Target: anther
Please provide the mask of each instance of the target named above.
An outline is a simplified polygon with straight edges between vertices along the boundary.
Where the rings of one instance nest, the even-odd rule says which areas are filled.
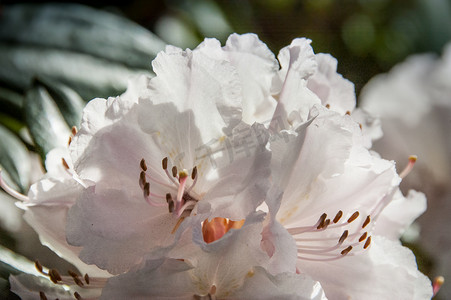
[[[41,300],[48,300],[48,299],[43,291],[40,291],[39,294]]]
[[[177,168],[178,167],[174,166],[172,168],[172,173],[173,177],[176,177],[177,175]]]
[[[75,136],[76,135],[78,131],[76,126],[73,126],[71,129],[72,136],[73,134]]]
[[[357,210],[354,214],[353,212],[353,216],[352,214],[351,217],[346,221],[349,223],[353,222],[355,220],[359,217],[359,213]]]
[[[322,229],[326,229],[330,223],[332,221],[330,219],[326,219],[322,227]]]
[[[359,125],[360,130],[363,130],[363,126],[360,122]]]
[[[141,169],[145,172],[146,170],[147,172],[147,166],[145,160],[143,159],[145,158],[141,159],[140,164]]]
[[[77,292],[74,292],[74,297],[78,300],[82,300],[82,299],[81,295]]]
[[[364,233],[363,233],[359,239],[359,242],[361,242],[367,238],[367,232],[366,232]]]
[[[168,163],[168,159],[166,156],[162,161],[162,167],[165,171],[167,168]]]
[[[90,279],[87,273],[84,275],[85,282],[89,285],[90,283]]]
[[[351,113],[348,109],[348,112],[347,110],[345,114],[347,115],[351,115]]]
[[[77,275],[74,271],[71,270],[68,270],[68,274],[73,278],[74,278],[78,277],[78,273]]]
[[[141,171],[139,180],[139,184],[141,188],[144,188],[144,184],[145,185],[147,181],[146,180],[146,175],[144,171]]]
[[[174,201],[171,199],[168,203],[168,207],[169,213],[172,213],[174,210]]]
[[[444,284],[445,280],[443,276],[438,276],[436,277],[435,277],[432,284],[433,288],[433,296],[435,296],[438,292],[443,284]]]
[[[321,229],[324,225],[325,221],[327,217],[327,214],[325,213],[323,213],[320,217],[318,221],[318,224],[317,229]]]
[[[412,170],[417,160],[417,156],[413,155],[412,154],[409,158],[409,161],[407,165],[404,169],[399,175],[401,178],[405,178]]]
[[[196,177],[197,175],[197,166],[195,166],[192,171],[191,177],[193,181]]]
[[[341,254],[344,256],[348,254],[352,249],[353,248],[352,246],[348,246],[348,247],[341,251]]]
[[[73,277],[74,282],[79,286],[82,287],[84,286],[83,282],[77,277]]]
[[[326,104],[325,106],[328,110],[330,108],[330,104]]]
[[[343,214],[343,213],[340,209],[336,215],[333,220],[333,223],[337,223],[341,218]]]
[[[172,199],[172,195],[169,193],[166,194],[166,200],[168,204],[170,201],[174,201]]]
[[[149,182],[146,182],[144,185],[143,189],[144,195],[145,197],[149,197],[150,195],[150,186]]]
[[[35,268],[41,273],[43,273],[43,268],[39,261],[37,259],[35,262]]]
[[[72,136],[69,136],[68,143],[68,145],[70,145],[72,141]]]
[[[55,269],[50,269],[49,272],[49,276],[52,282],[57,283],[57,282],[62,280],[61,276],[57,270]]]
[[[368,248],[371,242],[371,236],[369,236],[366,241],[363,248],[366,249]]]
[[[338,244],[341,245],[345,240],[348,236],[348,232],[349,234],[348,230],[345,230],[342,235],[339,239]]]
[[[64,158],[62,158],[62,164],[67,171],[69,168],[69,166]]]
[[[363,224],[362,223],[362,228],[364,228],[369,224],[371,220],[370,215],[368,215],[365,220]]]

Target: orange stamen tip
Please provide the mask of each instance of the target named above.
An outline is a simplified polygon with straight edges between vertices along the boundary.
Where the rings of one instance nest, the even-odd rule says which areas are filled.
[[[433,295],[435,296],[438,292],[443,284],[444,284],[445,280],[443,276],[438,276],[436,277],[435,277],[432,284],[433,288]]]
[[[412,155],[410,156],[409,157],[409,161],[412,162],[416,162],[418,158],[416,155]]]

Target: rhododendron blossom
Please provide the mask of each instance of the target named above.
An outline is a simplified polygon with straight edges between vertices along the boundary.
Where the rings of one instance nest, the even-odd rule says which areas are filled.
[[[356,108],[353,85],[336,72],[337,61],[328,54],[314,54],[308,39],[297,39],[280,51],[278,58],[253,34],[240,35],[232,34],[223,48],[216,39],[207,39],[193,51],[169,46],[151,63],[156,76],[131,79],[127,92],[115,98],[92,100],[85,108],[81,125],[69,146],[70,156],[62,160],[64,179],[53,198],[45,182],[63,180],[51,176],[34,185],[24,203],[31,212],[42,206],[39,217],[56,209],[61,213],[53,221],[63,225],[56,229],[40,225],[44,218],[36,218],[32,221],[41,235],[54,237],[53,247],[82,266],[95,265],[93,277],[89,275],[102,299],[374,299],[426,299],[432,296],[430,281],[417,270],[414,256],[398,242],[400,234],[426,207],[422,193],[412,192],[405,198],[398,190],[400,180],[393,162],[384,160],[368,150],[378,133],[378,122]],[[12,279],[17,294],[31,293],[25,282]],[[67,278],[58,279],[54,272],[41,271],[56,282],[68,284]],[[75,291],[82,297],[89,284],[85,283]]]

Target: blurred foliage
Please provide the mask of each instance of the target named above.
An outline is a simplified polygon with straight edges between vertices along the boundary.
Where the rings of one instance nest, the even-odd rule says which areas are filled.
[[[413,53],[424,52],[439,52],[451,38],[451,0],[263,0],[237,0],[95,1],[76,1],[86,5],[32,1],[3,0],[0,6],[0,163],[9,182],[23,192],[27,190],[32,177],[27,152],[38,152],[42,159],[51,148],[67,143],[71,126],[78,124],[84,102],[96,97],[116,96],[125,90],[128,78],[142,73],[151,74],[151,61],[166,43],[185,48],[193,48],[206,37],[216,37],[224,43],[230,33],[256,32],[275,54],[297,37],[312,38],[314,51],[330,53],[339,60],[338,71],[355,83],[357,93],[370,78],[379,73],[388,71],[391,67]],[[0,244],[14,238],[2,232]],[[429,265],[423,254],[422,259]]]

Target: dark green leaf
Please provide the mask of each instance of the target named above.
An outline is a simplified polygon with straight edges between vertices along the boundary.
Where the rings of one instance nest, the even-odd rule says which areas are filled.
[[[56,147],[64,146],[67,142],[70,134],[70,130],[56,104],[46,89],[41,85],[37,84],[27,91],[24,106],[25,119],[32,137],[35,143],[41,151],[41,155],[45,156],[50,150]]]
[[[30,160],[28,151],[24,144],[11,132],[4,127],[0,125],[0,164],[9,176],[9,177],[20,189],[23,193],[28,188],[30,173]]]
[[[73,52],[35,47],[0,45],[0,80],[7,84],[22,90],[29,88],[34,78],[38,77],[43,78],[43,77],[63,83],[75,90],[84,100],[90,100],[96,97],[105,97],[117,95],[125,91],[129,77],[144,73],[151,74],[144,71],[138,71],[127,68],[122,65],[113,63],[87,55]]]
[[[49,93],[57,105],[65,120],[69,127],[75,126],[79,126],[80,124],[82,113],[85,103],[81,97],[73,90],[65,85],[49,79],[37,78],[38,85],[39,84],[46,88]]]
[[[7,6],[2,8],[2,17],[0,21],[0,40],[31,44],[46,47],[65,49],[89,54],[121,63],[136,68],[150,69],[150,63],[159,51],[164,49],[165,43],[146,29],[122,17],[103,11],[76,4],[57,4],[37,5],[21,4],[19,5]]]

